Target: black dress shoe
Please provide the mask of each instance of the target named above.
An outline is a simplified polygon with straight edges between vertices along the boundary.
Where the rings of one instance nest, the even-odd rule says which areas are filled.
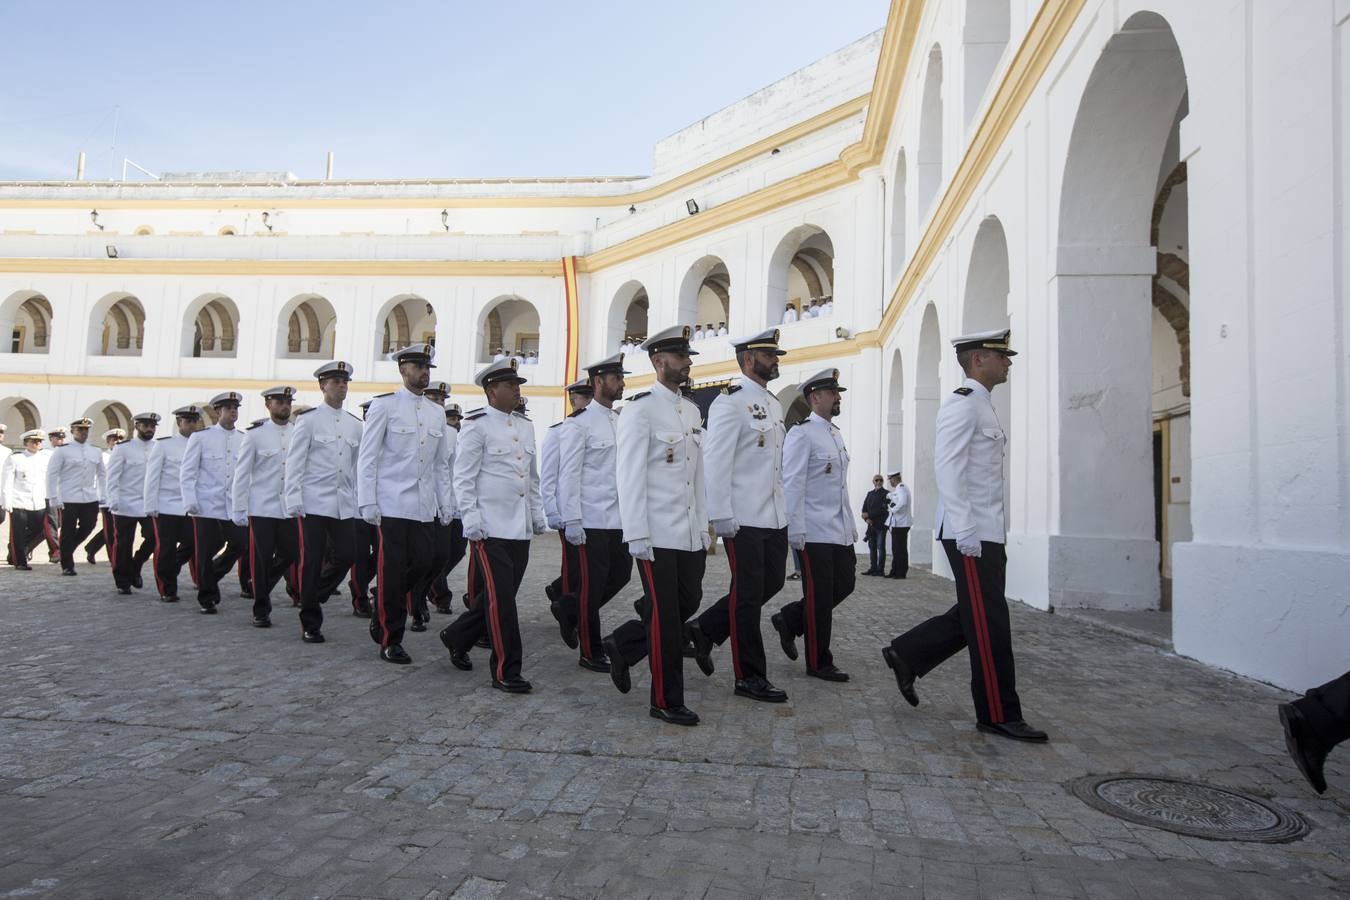
[[[452,614],[453,610],[449,602],[437,602],[433,606],[439,614]]]
[[[26,564],[16,565],[14,568],[19,571],[32,571],[32,567]]]
[[[352,615],[359,618],[368,619],[372,618],[372,611],[369,605],[361,605],[353,608]]]
[[[61,576],[74,576],[78,573],[72,568],[63,568],[61,572]]]
[[[308,631],[302,631],[302,642],[309,644],[316,644],[325,643],[326,639],[320,631]]]
[[[131,581],[132,587],[139,590],[143,588],[143,581],[142,576],[138,573],[132,577]]]
[[[781,612],[771,615],[771,624],[778,634],[782,649],[787,658],[794,661],[798,659],[798,653],[795,643],[795,637],[789,629]]]
[[[216,606],[209,604],[200,607],[199,612],[204,615],[216,615],[217,613]]]
[[[782,703],[788,699],[786,692],[771,684],[767,679],[757,676],[735,681],[734,695],[747,697],[757,701],[771,703]]]
[[[579,666],[594,672],[607,673],[611,672],[611,664],[609,659],[606,655],[602,653],[593,658],[589,658],[584,656],[580,657],[578,662]]]
[[[409,626],[409,630],[413,632],[423,632],[427,631],[427,624],[421,618],[414,618]]]
[[[159,598],[161,602],[168,603],[176,603],[179,599],[177,595],[161,595]]]
[[[246,589],[241,589],[239,595],[241,599],[254,599],[254,595],[252,590]]]
[[[807,674],[813,677],[832,682],[846,682],[850,680],[849,675],[842,671],[832,664],[815,669],[807,668]]]
[[[481,649],[491,650],[492,646],[490,640],[486,634],[484,634],[477,639],[474,646]]]
[[[118,593],[121,595],[129,595],[132,593],[132,589],[126,585],[122,587],[118,587]]]
[[[579,645],[577,628],[570,623],[559,601],[551,599],[549,607],[551,613],[557,622],[562,640],[569,649],[576,649]],[[546,591],[551,591],[551,585],[546,587]]]
[[[262,616],[260,617],[254,617],[252,621],[253,626],[257,628],[271,628],[270,616]]]
[[[882,649],[883,660],[893,671],[899,691],[907,702],[914,707],[919,706],[919,698],[914,686],[916,677],[912,670],[891,647],[887,646]]]
[[[456,649],[447,627],[439,632],[439,639],[448,651],[451,663],[458,669],[465,671],[473,670],[473,665],[467,653]]]
[[[501,681],[497,679],[492,679],[492,688],[509,693],[518,694],[529,693],[532,689],[532,684],[528,681],[517,676]]]
[[[380,658],[385,661],[397,664],[408,664],[412,662],[411,656],[404,651],[400,644],[392,644],[380,650]]]
[[[86,553],[86,560],[89,565],[96,565],[96,558],[94,553]]]
[[[616,688],[622,693],[627,694],[631,689],[631,676],[628,665],[623,659],[612,636],[603,639],[602,644],[605,653],[608,657],[610,662],[609,674]]]
[[[1041,743],[1048,743],[1048,735],[1044,732],[1033,728],[1023,721],[1018,721],[994,724],[977,723],[977,730],[981,732],[1024,742]]]
[[[1328,750],[1311,732],[1307,719],[1293,703],[1279,705],[1279,716],[1284,732],[1287,751],[1300,772],[1318,794],[1325,793],[1327,786],[1323,769]]]
[[[711,657],[712,643],[703,631],[700,625],[696,622],[686,623],[684,627],[684,638],[693,645],[694,651],[693,656],[699,668],[705,676],[711,676],[714,672],[714,664]]]
[[[461,600],[462,604],[465,609],[469,609],[471,606],[470,601],[470,597],[467,591],[461,595]]]
[[[694,726],[700,723],[698,715],[684,706],[665,708],[651,706],[648,711],[651,717],[660,719],[670,724],[685,726]]]

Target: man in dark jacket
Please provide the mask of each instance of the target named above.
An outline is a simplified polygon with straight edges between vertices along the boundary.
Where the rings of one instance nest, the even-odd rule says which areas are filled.
[[[883,478],[878,473],[873,480],[873,489],[867,494],[862,506],[862,518],[867,524],[866,540],[870,553],[870,567],[863,575],[885,575],[888,503],[889,493],[884,486]]]

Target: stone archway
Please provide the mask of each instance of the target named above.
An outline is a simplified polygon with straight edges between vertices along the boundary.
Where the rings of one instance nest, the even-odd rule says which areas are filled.
[[[682,280],[678,297],[677,320],[679,324],[687,324],[698,329],[710,324],[717,328],[719,323],[731,323],[731,278],[726,264],[720,257],[709,255],[701,258],[688,269]]]
[[[944,144],[943,57],[941,47],[935,44],[929,54],[921,101],[917,166],[917,218],[921,227],[931,212],[942,184],[944,160],[943,148]]]
[[[44,354],[49,352],[53,319],[53,310],[50,301],[39,292],[29,290],[13,293],[0,306],[0,333],[3,337],[0,352],[31,353]]]
[[[217,293],[201,295],[190,304],[184,317],[181,352],[184,356],[230,358],[237,356],[240,317],[237,305],[227,296]]]
[[[911,532],[911,562],[915,564],[932,564],[939,569],[933,553],[933,526],[938,497],[935,465],[936,421],[941,399],[941,375],[942,343],[936,307],[931,303],[925,308],[921,322],[914,379],[913,416],[914,447],[909,481],[911,488],[914,526]]]
[[[766,317],[769,325],[781,322],[786,306],[790,304],[800,312],[813,301],[833,300],[835,287],[834,246],[829,234],[818,226],[807,224],[793,229],[781,238],[770,258],[767,276]]]
[[[294,298],[284,306],[279,317],[278,355],[283,358],[332,358],[337,317],[332,304],[325,298],[316,294],[303,294]]]
[[[646,339],[649,331],[651,310],[647,289],[640,281],[630,280],[621,286],[612,299],[606,324],[606,337],[601,355],[611,355],[627,342],[640,342]]]
[[[142,352],[145,336],[146,318],[143,306],[135,296],[125,293],[108,294],[95,304],[90,322],[88,351],[91,355],[110,356],[139,356]]]
[[[960,334],[1010,328],[1008,301],[1010,282],[1007,242],[1001,221],[995,216],[988,216],[980,224],[973,244],[967,272]],[[992,392],[992,404],[1008,439],[1004,458],[1005,518],[1011,531],[1011,510],[1009,493],[1014,427],[1011,409],[1011,387],[1005,384]],[[1018,370],[1015,363],[1010,377],[1016,378]]]
[[[493,299],[480,314],[478,332],[478,363],[491,362],[499,347],[508,355],[518,355],[524,358],[531,352],[540,353],[540,318],[536,307],[529,301],[516,295],[504,295]]]
[[[382,357],[397,349],[416,343],[435,343],[437,316],[431,304],[419,295],[403,294],[393,298],[384,305],[376,319],[377,324],[375,353]]]
[[[965,20],[962,32],[963,78],[964,84],[963,123],[969,128],[990,87],[990,83],[1009,42],[1011,18],[1010,0],[966,0]]]

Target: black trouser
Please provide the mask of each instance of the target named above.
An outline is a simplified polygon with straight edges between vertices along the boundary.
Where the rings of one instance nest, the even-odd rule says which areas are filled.
[[[430,620],[428,601],[438,581],[444,582],[442,573],[447,572],[452,550],[453,524],[441,524],[438,519],[431,523],[432,538],[430,563],[423,575],[412,587],[410,594],[410,606],[408,613],[417,621],[425,622]]]
[[[1311,690],[1292,704],[1307,718],[1310,730],[1321,744],[1321,749],[1329,751],[1338,744],[1350,738],[1350,671],[1327,683]]]
[[[601,529],[585,528],[586,544],[580,545],[564,544],[573,550],[576,561],[570,581],[572,590],[564,592],[561,604],[566,620],[577,625],[581,655],[592,660],[602,654],[599,611],[632,579],[632,559],[623,540],[621,529]]]
[[[466,573],[466,589],[464,597],[464,605],[467,610],[472,608],[479,593],[483,587],[481,580],[481,566],[478,560],[478,555],[470,552],[468,556],[469,560]]]
[[[761,631],[760,612],[763,606],[781,590],[785,582],[788,545],[786,528],[775,529],[741,526],[734,537],[723,539],[731,574],[729,592],[699,616],[698,625],[706,636],[719,645],[730,638],[734,678],[738,680],[766,675],[766,660]]]
[[[300,577],[299,592],[301,603],[299,617],[303,631],[319,632],[323,622],[322,606],[349,570],[355,553],[356,534],[353,519],[343,519],[307,514],[299,520],[300,549],[299,564]]]
[[[570,596],[574,598],[578,588],[578,576],[580,565],[580,549],[566,540],[564,531],[558,531],[561,548],[560,574],[551,584],[554,595],[563,598]]]
[[[408,596],[414,585],[425,576],[431,565],[433,534],[433,523],[393,517],[383,517],[378,528],[377,601],[370,625],[371,636],[382,648],[401,643],[404,635],[408,605]]]
[[[151,520],[147,517],[135,517],[114,515],[113,568],[114,581],[118,588],[131,588],[134,582],[140,575],[145,563],[152,557],[155,546],[154,533]],[[139,548],[134,547],[136,532],[139,526],[141,537],[141,544]]]
[[[247,558],[245,551],[248,539],[248,527],[237,526],[230,520],[194,516],[192,520],[194,533],[193,537],[199,604],[204,608],[214,607],[220,603],[219,583],[235,565],[239,564],[241,588],[247,589],[250,583],[246,580],[247,566],[241,557]]]
[[[886,564],[886,527],[882,524],[869,523],[866,536],[866,542],[869,548],[869,557],[870,561],[869,572],[883,572]]]
[[[528,564],[530,541],[488,538],[482,541],[470,542],[469,551],[476,559],[480,593],[474,600],[472,607],[464,612],[444,630],[452,645],[461,652],[468,652],[479,638],[486,633],[492,646],[489,663],[493,678],[499,682],[520,676],[523,655],[516,604],[518,589]]]
[[[192,559],[194,551],[192,522],[188,516],[161,513],[151,520],[155,537],[154,572],[160,597],[176,597],[178,593],[178,577],[183,565]]]
[[[35,546],[34,534],[39,542],[46,522],[47,511],[45,507],[37,510],[13,508],[10,523],[10,547],[9,560],[12,565],[17,566],[27,565],[31,548]]]
[[[378,546],[379,542],[378,529],[361,519],[356,519],[353,526],[354,544],[354,553],[350,572],[349,589],[351,594],[353,610],[357,612],[369,612],[371,607],[370,600],[370,585],[377,575]]]
[[[77,503],[69,502],[64,504],[59,542],[61,565],[63,569],[74,569],[74,551],[94,530],[98,523],[98,507],[97,500]]]
[[[637,560],[637,567],[645,592],[642,621],[627,620],[613,632],[612,637],[624,662],[631,667],[647,656],[652,679],[650,699],[651,706],[666,709],[684,706],[683,663],[683,625],[697,610],[701,602],[701,585],[706,565],[706,550],[689,551],[655,548],[653,560]]]
[[[892,562],[890,575],[899,578],[905,578],[909,567],[908,544],[909,526],[889,528],[891,544]]]
[[[795,636],[805,636],[807,668],[814,671],[834,664],[830,648],[833,609],[852,593],[856,582],[856,555],[852,546],[826,543],[807,542],[802,557],[802,575],[803,599],[788,604],[781,609],[785,623]]]
[[[99,506],[99,527],[83,548],[87,557],[91,558],[107,546],[107,554],[110,560],[112,556],[111,547],[112,536],[115,526],[111,512],[105,506]]]
[[[438,575],[432,579],[429,591],[430,600],[443,612],[448,612],[453,599],[453,594],[448,584],[448,576],[466,555],[467,543],[463,535],[462,520],[457,518],[452,520],[449,526],[438,526],[436,541],[438,557],[444,552],[444,557]],[[440,528],[444,528],[448,531],[443,533]]]
[[[1021,721],[1022,714],[1015,686],[1015,671],[1007,603],[1004,595],[1006,556],[1004,544],[982,541],[979,559],[962,555],[953,539],[943,539],[942,543],[954,575],[958,603],[951,609],[916,626],[893,640],[891,647],[920,678],[964,648],[968,649],[971,666],[971,690],[978,722],[988,724]]]
[[[49,556],[49,561],[54,562],[59,559],[59,543],[58,539],[61,511],[46,505],[39,527],[32,529],[24,545],[24,552],[25,558],[31,557],[34,552],[41,543],[45,541],[47,545]]]
[[[253,579],[253,617],[257,619],[270,616],[272,609],[270,594],[277,583],[299,559],[299,528],[296,519],[253,516],[249,520],[249,545],[250,569]]]

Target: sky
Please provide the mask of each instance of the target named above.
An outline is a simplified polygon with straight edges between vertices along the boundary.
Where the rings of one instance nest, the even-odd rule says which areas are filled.
[[[337,179],[648,174],[656,141],[885,25],[887,0],[701,0],[572,0],[566,3],[440,0],[268,0],[150,2],[146,0],[0,0],[0,34],[5,36],[7,78],[0,87],[0,180],[71,179],[79,151],[88,153],[87,179],[120,178],[125,157],[152,171],[290,171],[302,178],[322,178],[326,151],[335,151]]]

